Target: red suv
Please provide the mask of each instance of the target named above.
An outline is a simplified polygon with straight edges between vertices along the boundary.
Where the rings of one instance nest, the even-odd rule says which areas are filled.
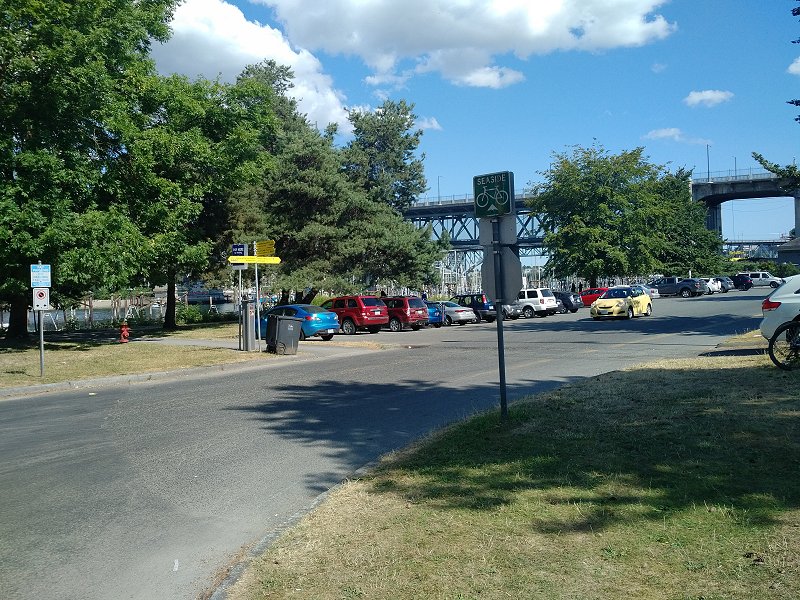
[[[399,297],[386,297],[382,298],[388,309],[389,315],[389,327],[391,331],[396,332],[402,331],[405,326],[408,326],[415,331],[428,324],[429,319],[427,306],[421,298],[413,296],[401,296]]]
[[[321,304],[322,308],[332,311],[337,314],[342,332],[348,335],[354,334],[360,329],[365,329],[372,333],[376,333],[390,321],[387,307],[381,299],[374,296],[367,296],[357,295],[355,296],[343,296],[330,299]]]

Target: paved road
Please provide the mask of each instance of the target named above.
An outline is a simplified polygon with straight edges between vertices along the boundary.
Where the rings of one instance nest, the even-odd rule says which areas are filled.
[[[499,396],[495,326],[484,324],[400,333],[357,336],[359,340],[391,344],[382,350],[325,346],[319,341],[303,342],[300,353],[267,367],[208,373],[130,385],[102,386],[0,401],[0,596],[15,599],[190,599],[214,586],[214,578],[248,546],[268,538],[311,506],[319,495],[387,451],[399,448],[433,429],[477,411],[497,406]],[[712,350],[723,338],[758,326],[763,289],[695,299],[656,299],[654,316],[630,321],[593,322],[585,309],[576,314],[506,322],[505,333],[509,400],[575,380],[657,358],[693,356]]]

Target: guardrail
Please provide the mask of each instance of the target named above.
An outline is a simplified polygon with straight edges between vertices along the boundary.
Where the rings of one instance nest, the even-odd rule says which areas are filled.
[[[736,181],[768,180],[778,178],[775,174],[764,170],[752,169],[741,170],[713,171],[709,173],[699,173],[692,178],[692,183],[697,184]],[[473,195],[469,193],[465,194],[418,198],[413,206],[448,205],[453,205],[464,204],[473,202]],[[516,200],[523,200],[529,196],[526,194],[516,194]]]

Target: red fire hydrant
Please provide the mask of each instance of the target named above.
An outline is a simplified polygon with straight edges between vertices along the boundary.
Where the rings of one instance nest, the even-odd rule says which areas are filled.
[[[129,343],[130,330],[126,320],[123,320],[120,327],[120,336],[119,343]]]

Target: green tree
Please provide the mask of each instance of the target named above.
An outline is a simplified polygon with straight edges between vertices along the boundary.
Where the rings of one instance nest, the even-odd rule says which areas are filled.
[[[688,172],[670,174],[662,167],[650,163],[643,157],[643,147],[611,156],[602,146],[594,145],[590,148],[574,147],[571,153],[556,153],[551,168],[543,173],[544,181],[531,186],[534,196],[528,204],[538,216],[545,234],[544,243],[550,255],[548,265],[559,278],[577,275],[588,280],[593,287],[601,277],[642,275],[669,268],[681,260],[681,271],[699,266],[719,249],[719,236],[704,229],[704,208],[691,202]],[[678,254],[688,246],[694,249]]]
[[[0,172],[4,183],[0,192],[0,261],[5,276],[0,280],[0,299],[11,303],[9,336],[27,337],[26,317],[29,300],[29,265],[40,260],[52,266],[55,287],[69,275],[76,284],[75,272],[61,266],[61,254],[80,255],[81,250],[98,252],[93,235],[77,235],[69,228],[82,220],[85,231],[96,231],[90,219],[81,216],[105,208],[96,206],[96,191],[104,172],[122,149],[111,124],[131,109],[128,98],[139,77],[153,69],[148,53],[151,40],[167,40],[168,24],[178,0],[96,0],[92,2],[21,0],[5,4],[0,16]],[[117,221],[121,230],[129,231],[129,224]],[[132,263],[126,263],[121,269],[128,270]]]
[[[417,230],[386,203],[371,200],[344,177],[340,169],[339,154],[332,146],[330,136],[320,136],[316,130],[307,129],[289,134],[281,152],[276,158],[276,168],[268,176],[264,209],[271,227],[268,235],[276,241],[276,247],[282,262],[276,270],[278,286],[284,290],[308,290],[304,301],[309,302],[321,288],[343,291],[357,291],[380,278],[389,278],[413,287],[432,283],[437,275],[432,268],[433,262],[439,258],[440,248],[430,239],[430,232]]]
[[[349,179],[359,188],[364,190],[370,200],[387,204],[401,212],[410,206],[416,198],[427,189],[423,166],[424,154],[419,157],[415,154],[420,144],[422,129],[413,130],[417,116],[413,114],[413,104],[409,105],[405,101],[395,102],[388,100],[372,113],[356,109],[347,112],[354,129],[354,138],[342,151],[342,165]]]

